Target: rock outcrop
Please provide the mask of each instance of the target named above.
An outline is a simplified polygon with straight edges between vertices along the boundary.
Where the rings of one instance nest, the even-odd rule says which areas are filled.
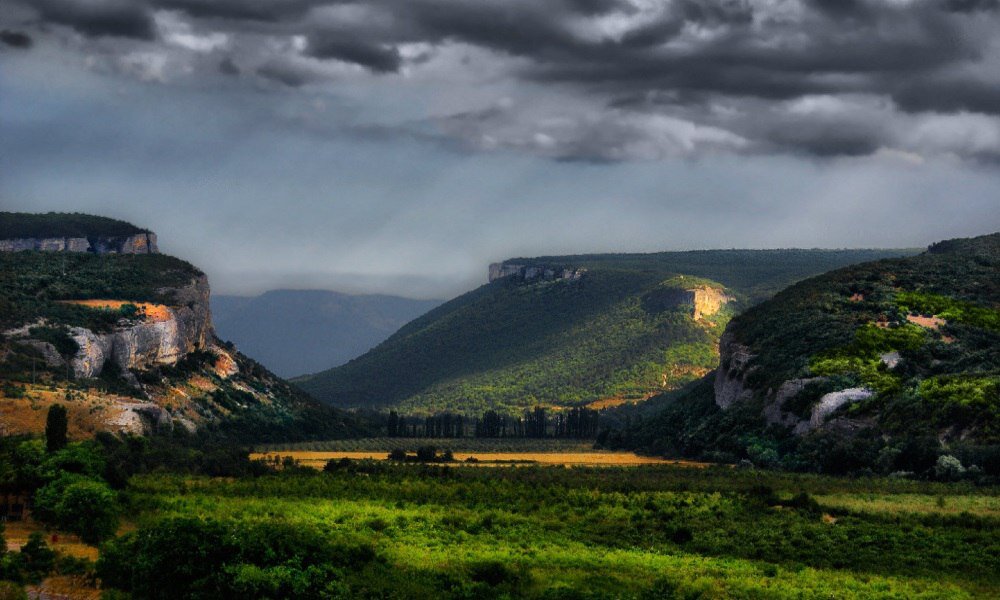
[[[165,319],[153,321],[128,322],[107,333],[98,333],[79,327],[72,327],[69,332],[80,348],[71,363],[77,377],[97,377],[110,361],[122,371],[147,368],[151,366],[174,364],[188,353],[206,348],[212,339],[211,315],[209,305],[209,289],[207,277],[202,276],[192,280],[188,285],[180,288],[157,290],[161,293],[171,294],[175,300],[167,309],[169,316]]]
[[[716,404],[722,409],[726,409],[736,403],[750,399],[753,391],[745,385],[745,380],[751,369],[749,365],[754,356],[750,352],[748,347],[735,341],[734,336],[727,330],[720,339],[720,365],[716,372],[714,387]]]
[[[0,251],[12,252],[29,250],[59,252],[90,252],[98,254],[154,254],[159,252],[156,234],[151,232],[146,232],[125,236],[65,237],[0,239]]]
[[[579,280],[588,270],[584,268],[551,267],[543,265],[527,265],[501,262],[489,264],[488,278],[490,283],[505,277],[515,277],[522,280],[529,281],[539,279],[546,281],[563,280]]]
[[[845,425],[845,423],[837,423],[838,419],[828,420],[841,406],[871,398],[875,393],[866,388],[851,388],[830,392],[823,395],[810,407],[809,419],[803,419],[786,409],[785,403],[799,395],[811,384],[827,381],[825,377],[801,378],[784,381],[776,390],[754,390],[747,382],[747,376],[757,368],[753,365],[754,356],[746,345],[737,342],[731,332],[727,330],[720,339],[720,366],[716,372],[714,385],[715,403],[724,410],[754,397],[755,391],[764,398],[763,415],[768,425],[781,425],[791,428],[796,435],[804,435],[814,430]]]

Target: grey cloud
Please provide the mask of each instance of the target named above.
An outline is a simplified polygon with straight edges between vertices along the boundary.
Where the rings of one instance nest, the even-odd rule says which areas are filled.
[[[397,72],[402,62],[399,52],[395,47],[386,47],[353,39],[343,38],[338,36],[325,38],[318,36],[310,40],[308,51],[309,55],[322,59],[331,58],[363,66],[376,73]]]
[[[686,123],[696,132],[724,132],[746,143],[720,145],[741,152],[787,152],[821,156],[868,154],[901,141],[894,132],[923,114],[972,112],[1000,116],[1000,90],[995,73],[1000,63],[1000,0],[932,0],[899,4],[873,0],[677,0],[658,4],[625,0],[409,0],[146,0],[148,4],[123,0],[41,0],[36,7],[44,22],[65,24],[89,36],[117,35],[155,41],[150,10],[177,10],[196,32],[224,34],[231,40],[222,64],[215,58],[204,77],[223,77],[240,71],[293,88],[315,83],[347,87],[335,62],[357,65],[385,80],[404,76],[419,82],[423,70],[442,69],[439,57],[450,48],[472,48],[496,63],[494,77],[513,89],[527,88],[575,100],[563,115],[579,129],[554,132],[542,122],[553,117],[540,111],[495,115],[479,101],[420,119],[408,114],[396,123],[350,124],[353,130],[452,139],[459,147],[488,149],[491,144],[563,160],[617,160],[718,150],[719,144],[689,143],[682,136],[670,143],[671,127],[650,134],[642,124]],[[877,127],[861,124],[849,114],[793,115],[782,113],[796,100],[818,97],[846,98],[859,95],[885,99]],[[476,79],[477,63],[456,61],[434,77],[464,82]],[[606,110],[611,115],[602,122],[591,115]],[[988,144],[973,152],[988,156]],[[531,142],[538,135],[552,145]],[[455,84],[458,95],[473,97],[467,93]]]
[[[82,34],[93,37],[109,36],[150,40],[155,37],[155,28],[150,11],[144,3],[127,0],[37,0],[29,4],[36,9],[44,22],[53,23],[70,27]]]
[[[3,44],[14,48],[23,49],[30,48],[33,44],[32,38],[28,35],[20,31],[2,30],[0,33],[0,40]]]

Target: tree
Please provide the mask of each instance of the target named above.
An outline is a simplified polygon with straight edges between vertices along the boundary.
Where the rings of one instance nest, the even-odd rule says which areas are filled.
[[[56,521],[60,527],[79,535],[84,542],[94,544],[114,535],[118,527],[119,519],[119,509],[116,496],[110,488],[102,482],[91,480],[81,480],[67,486],[55,509]]]
[[[45,431],[46,441],[46,445],[48,452],[55,452],[65,447],[68,442],[67,436],[68,424],[67,411],[65,407],[59,404],[56,404],[49,407],[47,415]]]

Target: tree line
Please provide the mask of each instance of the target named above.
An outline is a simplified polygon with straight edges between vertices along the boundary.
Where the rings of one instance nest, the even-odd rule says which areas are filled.
[[[488,409],[478,417],[468,418],[460,414],[447,412],[423,417],[401,415],[393,409],[386,417],[385,426],[386,436],[393,437],[459,438],[466,437],[489,438],[566,438],[589,439],[597,437],[599,421],[599,411],[582,407],[576,407],[551,414],[543,407],[536,407],[515,416]]]

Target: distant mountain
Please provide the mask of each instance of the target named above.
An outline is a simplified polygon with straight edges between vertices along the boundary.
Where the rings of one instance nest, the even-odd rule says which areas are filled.
[[[255,297],[213,295],[211,300],[214,325],[219,336],[236,344],[241,351],[257,360],[279,375],[286,377],[314,372],[338,366],[362,354],[386,339],[403,325],[440,304],[439,300],[418,300],[386,295],[354,295],[322,290],[274,290]]]
[[[718,250],[710,251],[591,255],[515,259],[489,266],[490,283],[454,299],[410,323],[373,350],[343,366],[295,380],[306,391],[325,402],[348,407],[394,407],[411,414],[453,411],[474,414],[491,408],[511,413],[536,405],[605,407],[628,401],[638,401],[696,380],[718,364],[718,340],[729,318],[740,309],[768,297],[790,283],[843,265],[917,252],[902,250]]]
[[[1000,476],[1000,233],[937,243],[918,256],[877,261],[846,267],[800,282],[733,319],[722,338],[720,368],[679,398],[667,402],[663,413],[604,441],[609,445],[643,449],[651,453],[726,460],[748,459],[759,465],[838,473],[874,471],[928,473],[944,453],[953,455],[944,465],[956,471],[973,465]]]

